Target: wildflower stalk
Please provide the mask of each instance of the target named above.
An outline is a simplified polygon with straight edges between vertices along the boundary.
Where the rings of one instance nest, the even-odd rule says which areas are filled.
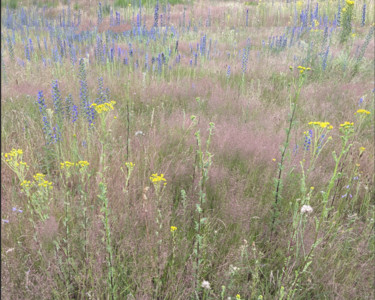
[[[83,290],[86,291],[86,286],[88,275],[88,271],[87,264],[89,259],[88,252],[88,228],[90,220],[87,213],[88,207],[88,202],[87,204],[88,196],[88,183],[90,176],[86,167],[90,164],[86,161],[80,161],[74,165],[79,168],[79,177],[78,194],[80,195],[79,208],[77,211],[77,217],[80,221],[79,228],[79,234],[81,234],[81,230],[83,230],[83,237],[80,245],[82,250],[84,259],[83,270],[85,273]]]
[[[125,165],[127,170],[126,175],[124,192],[128,192],[129,183],[131,176],[132,173],[134,169],[135,165],[134,163],[130,162],[126,162]],[[121,168],[122,172],[124,172],[125,173],[122,167]]]
[[[108,206],[107,189],[106,184],[100,181],[99,185],[99,189],[100,193],[98,197],[102,202],[102,206],[101,211],[104,215],[103,222],[105,233],[104,237],[106,245],[107,256],[108,276],[108,282],[110,289],[110,295],[112,300],[117,299],[116,294],[117,286],[115,285],[114,278],[113,256],[113,252],[111,238],[111,233],[109,221],[109,217],[110,211]]]
[[[277,217],[279,200],[281,199],[282,185],[282,174],[284,167],[284,162],[287,150],[289,146],[289,143],[291,131],[294,124],[294,121],[297,104],[300,94],[305,78],[305,72],[306,68],[301,67],[301,69],[297,87],[293,87],[296,89],[293,99],[290,94],[290,112],[289,125],[286,131],[286,139],[281,150],[281,159],[279,164],[278,162],[278,174],[275,180],[275,193],[274,191],[275,198],[273,212],[271,228],[271,233],[270,238],[272,239],[274,228],[275,222]]]
[[[257,249],[254,241],[252,244],[252,247],[253,255],[255,262],[255,269],[253,273],[253,276],[251,290],[250,299],[254,299],[255,298],[255,294],[257,290],[257,287],[259,284],[260,279],[259,276],[261,266],[260,265],[260,261],[257,254]]]
[[[283,291],[284,293],[283,284],[284,276],[292,272],[294,265],[290,266],[290,262],[299,260],[301,248],[303,253],[303,258],[305,258],[304,239],[304,234],[306,222],[307,221],[302,212],[300,208],[304,206],[309,203],[313,189],[312,187],[307,194],[306,187],[306,175],[304,169],[304,165],[303,161],[300,162],[302,174],[300,187],[302,198],[298,199],[294,202],[293,213],[292,231],[287,250],[286,259],[282,272],[281,279],[280,277],[281,288],[279,292],[279,299],[283,299]],[[298,279],[297,275],[295,279]]]
[[[342,44],[346,42],[352,31],[352,21],[354,10],[354,1],[352,1],[346,0],[346,5],[342,10],[343,13],[341,23],[342,26],[340,38],[340,43]]]
[[[156,194],[157,201],[156,202],[157,211],[156,220],[157,229],[155,233],[157,240],[157,258],[156,256],[157,264],[157,277],[154,281],[155,286],[155,296],[158,297],[161,291],[163,282],[162,281],[161,260],[160,262],[161,256],[161,248],[163,240],[162,241],[161,234],[163,229],[162,214],[162,194],[163,188],[167,183],[163,173],[159,175],[156,173],[150,176],[150,180],[154,187]]]
[[[127,133],[126,142],[126,160],[130,160],[130,100],[131,102],[129,94],[130,93],[129,89],[130,85],[130,83],[129,81],[126,87],[127,91],[126,94],[128,95],[126,105],[126,117],[127,121],[126,128]]]
[[[200,278],[200,266],[202,262],[201,253],[200,253],[203,242],[202,229],[208,219],[204,217],[203,210],[203,206],[206,201],[206,183],[208,179],[208,172],[210,167],[212,163],[212,155],[209,151],[209,149],[214,128],[214,123],[211,122],[209,125],[209,134],[206,143],[206,149],[203,153],[200,133],[199,129],[195,134],[196,138],[198,147],[197,152],[197,159],[196,159],[198,171],[200,176],[199,187],[199,202],[196,204],[197,220],[195,223],[195,230],[196,232],[194,254],[195,256],[195,262],[194,266],[195,270],[195,292],[197,296],[200,288],[199,284]]]
[[[64,276],[64,285],[67,289],[68,296],[72,291],[72,265],[73,263],[71,255],[71,242],[70,237],[71,229],[70,224],[71,220],[71,212],[70,207],[71,203],[69,201],[73,196],[72,191],[68,187],[68,181],[72,175],[71,168],[75,166],[75,164],[67,161],[60,164],[62,170],[61,177],[61,182],[63,182],[64,186],[67,190],[65,194],[64,201],[64,212],[63,225],[65,229],[65,237],[62,237],[62,244],[60,240],[55,241],[55,246],[56,250],[55,254],[57,259],[59,263],[59,267],[61,272]],[[63,262],[59,254],[61,248],[65,255],[65,259]],[[65,173],[65,176],[62,174]]]
[[[332,152],[332,155],[335,161],[335,167],[333,173],[333,174],[329,183],[327,191],[323,193],[323,210],[321,219],[320,223],[325,220],[328,215],[328,212],[327,205],[330,194],[331,191],[334,186],[335,182],[341,174],[338,170],[342,157],[349,151],[352,145],[353,144],[348,144],[349,139],[351,135],[353,132],[352,128],[348,128],[346,129],[342,129],[344,134],[341,137],[342,142],[342,146],[341,151],[339,156],[338,158],[335,151]],[[332,200],[330,209],[332,209],[333,204]]]
[[[331,202],[330,207],[332,208],[334,204],[337,194],[339,190],[339,186],[343,178],[341,177],[339,177],[336,182],[334,189],[334,191]],[[341,166],[340,171],[339,169],[338,174],[342,174],[343,170],[345,166],[345,163],[342,163]],[[348,152],[347,152],[344,157],[343,162],[345,162],[348,155]],[[328,212],[328,217],[330,217],[330,212]]]
[[[130,115],[129,106],[129,102],[128,100],[126,105],[127,113],[127,132],[126,149],[126,159],[129,159],[130,155],[129,151],[130,137]]]

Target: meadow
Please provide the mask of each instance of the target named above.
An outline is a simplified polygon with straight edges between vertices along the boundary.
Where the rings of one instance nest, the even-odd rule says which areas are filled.
[[[1,299],[259,299],[375,299],[374,176],[374,1],[366,0],[269,0],[229,1],[199,0],[31,1],[1,0]]]

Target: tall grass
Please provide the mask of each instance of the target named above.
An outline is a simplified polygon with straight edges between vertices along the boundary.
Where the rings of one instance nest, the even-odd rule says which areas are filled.
[[[373,299],[374,219],[374,101],[373,78],[374,49],[373,3],[366,0],[366,6],[350,1],[303,2],[299,1],[151,1],[80,1],[60,3],[5,1],[1,8],[2,122],[1,130],[2,216],[1,258],[2,262],[2,298],[10,299]]]

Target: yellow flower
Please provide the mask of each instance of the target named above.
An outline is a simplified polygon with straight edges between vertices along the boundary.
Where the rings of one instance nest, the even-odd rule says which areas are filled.
[[[177,230],[177,227],[173,226],[171,226],[170,229],[171,232],[173,232]]]
[[[37,173],[37,174],[33,176],[35,180],[38,185],[39,186],[44,187],[48,187],[50,189],[54,188],[52,186],[52,182],[50,182],[44,179],[45,175],[41,173]],[[25,183],[24,181],[23,183]],[[28,183],[29,185],[29,182]]]
[[[359,150],[359,157],[361,157],[363,153],[366,149],[365,147],[360,147]]]
[[[30,181],[24,180],[20,185],[23,187],[30,187],[31,183]]]
[[[44,180],[45,175],[41,173],[37,173],[37,174],[33,176],[36,181],[39,181]]]
[[[313,185],[312,187],[310,187],[311,190],[315,190],[314,189]]]
[[[331,123],[327,122],[313,121],[315,122],[309,122],[308,125],[314,125],[312,126],[316,125],[322,128],[327,128],[329,130],[333,129],[333,126],[329,124]]]
[[[6,161],[11,161],[13,157],[17,157],[18,155],[22,155],[23,153],[24,152],[20,149],[17,149],[19,150],[13,148],[10,153],[1,154],[6,158],[10,157],[8,158],[10,159]]]
[[[65,166],[67,169],[75,165],[74,163],[67,161],[63,162],[65,163],[60,163],[61,169],[64,169]]]
[[[274,158],[271,160],[275,162],[277,160]]]
[[[346,0],[346,4],[349,6],[353,6],[355,2],[354,1]]]
[[[164,179],[164,174],[157,175],[159,174],[155,173],[150,176],[150,180],[154,185],[158,187],[161,182],[164,181],[164,187],[167,183],[165,177]]]
[[[164,179],[164,174],[160,174],[160,176],[156,173],[154,174],[152,174],[150,178],[151,182],[155,183],[158,182],[162,181],[166,181],[165,177]]]
[[[86,161],[80,161],[77,163],[75,164],[78,165],[82,168],[87,166],[90,164]]]
[[[299,69],[302,74],[303,72],[303,71],[307,70],[308,71],[312,69],[308,67],[298,66],[297,69]]]
[[[358,109],[360,110],[356,110],[358,111],[353,114],[364,114],[368,115],[372,113],[371,112],[364,109]]]
[[[350,128],[354,126],[354,123],[352,122],[346,122],[348,121],[344,122],[343,124],[340,124],[340,127],[346,129],[346,128]]]
[[[135,164],[131,162],[126,162],[125,165],[126,166],[128,170],[133,170],[135,166]]]
[[[236,297],[237,300],[240,300],[241,299],[240,294],[237,294]]]
[[[112,101],[108,102],[101,104],[92,103],[90,106],[91,107],[93,107],[98,114],[101,114],[102,112],[106,112],[114,109],[113,105],[117,104],[116,103],[115,101]]]

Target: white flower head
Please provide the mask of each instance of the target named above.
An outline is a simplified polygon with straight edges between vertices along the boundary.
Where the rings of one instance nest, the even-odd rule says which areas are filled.
[[[238,271],[239,271],[240,268],[232,265],[230,265],[229,268],[230,273],[233,275]]]
[[[309,205],[303,205],[301,209],[301,214],[305,214],[305,213],[309,214],[313,212],[313,208]]]
[[[142,135],[146,135],[141,131],[137,131],[135,134],[135,136]]]
[[[201,287],[205,289],[210,290],[210,283],[207,281],[203,280]]]

